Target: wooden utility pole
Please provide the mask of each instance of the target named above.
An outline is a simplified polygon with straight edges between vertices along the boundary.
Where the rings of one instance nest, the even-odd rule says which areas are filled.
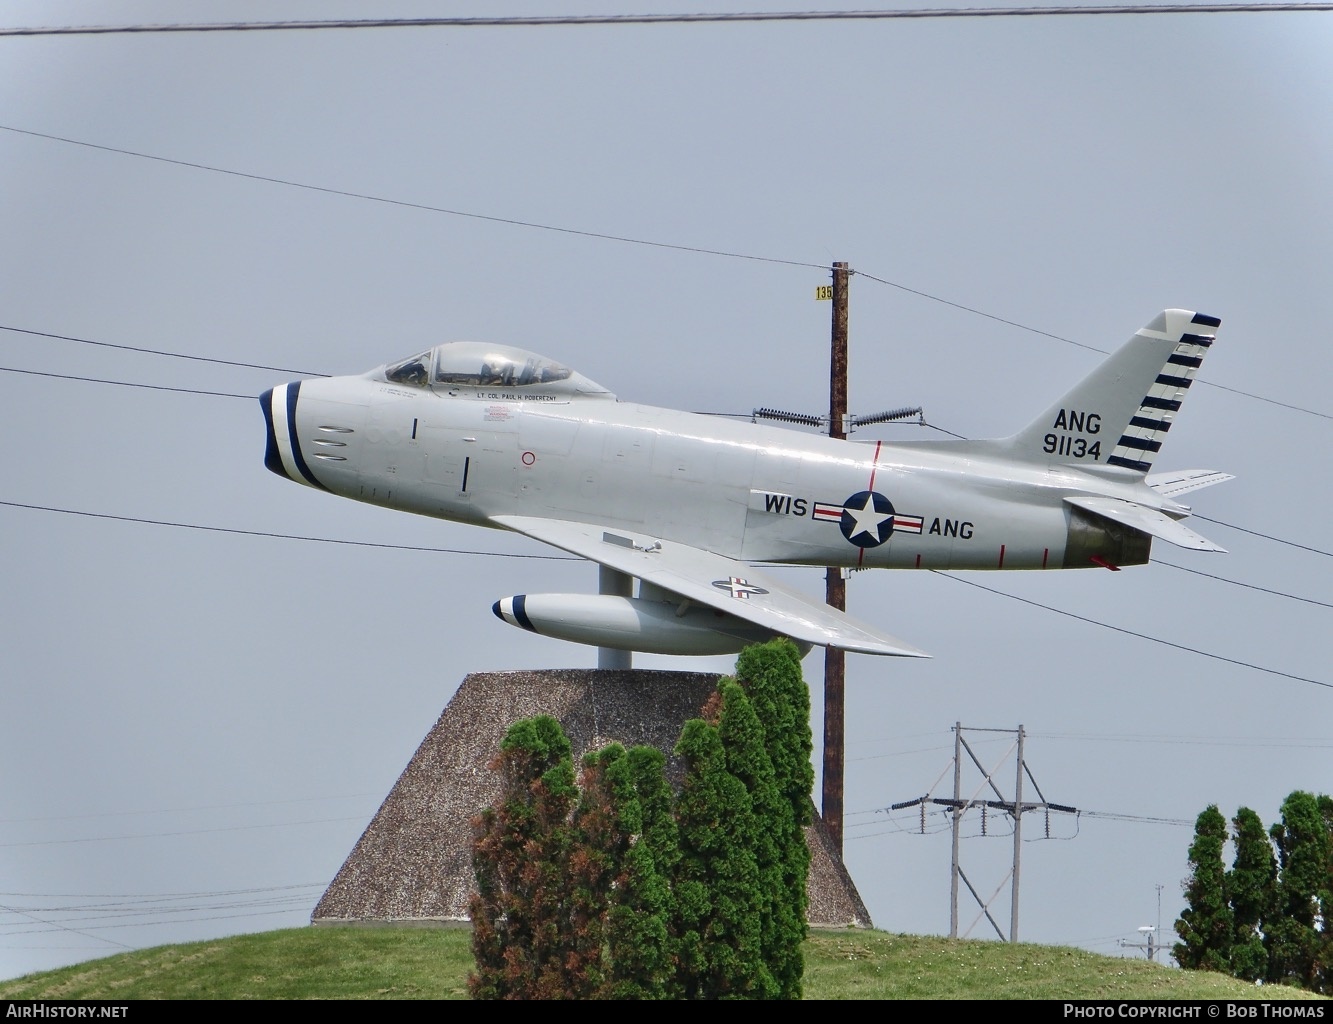
[[[822,780],[822,817],[840,858],[843,844],[844,784],[844,707],[845,651],[826,646],[825,653],[823,765]],[[846,439],[848,361],[848,295],[849,271],[847,262],[834,262],[833,267],[829,436],[839,439]],[[826,571],[826,603],[842,612],[846,610],[846,588],[841,569],[830,566]]]

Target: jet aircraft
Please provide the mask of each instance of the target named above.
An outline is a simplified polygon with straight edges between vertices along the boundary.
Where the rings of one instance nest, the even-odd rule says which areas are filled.
[[[871,655],[926,656],[907,643],[820,603],[755,566],[773,564],[866,568],[1004,570],[1111,569],[1148,562],[1153,539],[1204,552],[1223,550],[1182,524],[1190,510],[1176,497],[1232,477],[1214,470],[1152,473],[1153,463],[1221,323],[1216,317],[1172,308],[1161,313],[1017,435],[989,440],[851,441],[626,402],[578,372],[534,353],[503,345],[466,341],[447,343],[361,375],[303,380],[275,387],[260,397],[267,427],[266,467],[300,484],[381,506],[522,534],[600,564],[599,594],[521,594],[496,601],[492,609],[503,621],[541,634],[600,647],[602,667],[627,667],[630,651],[680,655],[723,654],[774,636]]]

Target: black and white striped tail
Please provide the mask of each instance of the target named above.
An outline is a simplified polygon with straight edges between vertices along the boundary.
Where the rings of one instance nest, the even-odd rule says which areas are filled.
[[[1215,330],[1220,324],[1219,318],[1196,312],[1189,323],[1198,330],[1181,335],[1165,364],[1132,417],[1107,460],[1107,464],[1146,473],[1151,469],[1153,461],[1209,348],[1215,339]]]

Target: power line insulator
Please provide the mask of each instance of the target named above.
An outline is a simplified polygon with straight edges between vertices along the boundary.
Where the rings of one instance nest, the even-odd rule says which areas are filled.
[[[917,417],[919,421],[924,422],[924,416],[922,407],[905,407],[865,416],[856,416],[851,418],[850,422],[853,427],[858,427],[906,419],[913,416]]]
[[[807,414],[795,413],[767,408],[755,409],[752,415],[752,419],[767,419],[814,427],[822,427],[826,421],[824,417]]]

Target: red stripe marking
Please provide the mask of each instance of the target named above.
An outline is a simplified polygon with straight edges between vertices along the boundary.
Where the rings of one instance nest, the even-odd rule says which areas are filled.
[[[917,553],[915,563],[915,567],[919,569],[921,565],[921,555]]]
[[[1002,544],[1000,548],[999,560],[997,568],[1003,568],[1005,552],[1005,545]]]
[[[1047,568],[1047,562],[1049,553],[1049,549],[1047,547],[1043,552],[1043,558],[1042,567],[1043,569]]]
[[[882,440],[876,442],[876,447],[872,463],[872,468],[868,490],[874,491],[875,480],[877,469],[877,463],[881,448]]]

